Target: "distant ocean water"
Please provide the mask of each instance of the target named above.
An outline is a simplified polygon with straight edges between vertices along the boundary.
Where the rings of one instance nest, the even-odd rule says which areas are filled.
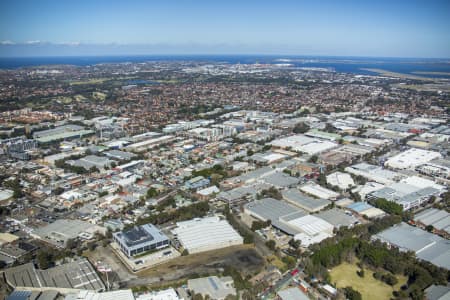
[[[290,63],[299,67],[309,67],[328,68],[340,72],[367,75],[375,74],[364,69],[368,68],[388,70],[387,71],[409,74],[414,74],[414,72],[439,72],[450,73],[450,60],[428,59],[377,58],[347,57],[318,57],[306,56],[260,55],[174,55],[170,56],[158,55],[152,55],[150,56],[87,56],[55,57],[29,57],[7,58],[0,58],[0,69],[14,69],[24,67],[29,67],[47,65],[59,65],[63,64],[68,65],[84,66],[105,63],[113,63],[159,61],[187,61],[220,62],[249,64],[256,63]],[[420,74],[420,76],[427,77],[435,77],[450,78],[450,75],[434,74]]]

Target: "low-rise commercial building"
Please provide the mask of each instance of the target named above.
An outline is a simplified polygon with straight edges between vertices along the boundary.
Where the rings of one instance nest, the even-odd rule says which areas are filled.
[[[161,249],[169,246],[170,242],[167,236],[163,233],[155,226],[151,224],[145,224],[147,225],[138,226],[128,230],[114,233],[113,236],[114,241],[118,244],[123,253],[130,257],[146,253],[155,250]]]

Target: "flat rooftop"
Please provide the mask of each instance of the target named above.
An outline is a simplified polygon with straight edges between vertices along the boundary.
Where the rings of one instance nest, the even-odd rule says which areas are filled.
[[[76,261],[45,270],[36,269],[32,263],[22,265],[5,270],[5,276],[7,283],[14,287],[45,288],[53,287],[54,288],[74,289],[95,290],[103,290],[105,287],[92,266],[87,259],[82,259],[77,261]]]
[[[125,231],[114,233],[114,235],[129,247],[133,247],[142,244],[150,242],[159,242],[167,240],[167,237],[155,226],[151,224],[145,224],[147,225],[137,226]]]
[[[450,241],[416,227],[414,227],[405,223],[401,223],[373,236],[373,239],[377,239],[395,246],[403,250],[414,251],[417,257],[423,260],[428,261],[440,267],[450,269]]]

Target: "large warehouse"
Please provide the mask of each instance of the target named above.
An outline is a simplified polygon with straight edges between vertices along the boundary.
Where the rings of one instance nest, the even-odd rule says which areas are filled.
[[[5,278],[7,283],[14,288],[36,290],[63,290],[67,292],[72,291],[81,290],[100,291],[106,289],[103,283],[88,260],[83,258],[79,260],[64,264],[44,270],[36,269],[33,263],[29,263],[11,268],[5,270]]]
[[[442,158],[442,156],[439,152],[431,151],[415,148],[410,149],[390,158],[385,162],[385,166],[396,169],[413,169],[418,166],[429,162],[435,159]]]
[[[159,230],[158,228],[151,224],[145,224],[147,225],[138,226],[128,230],[127,231],[117,232],[113,234],[113,238],[115,242],[119,245],[122,251],[129,257],[141,254],[147,252],[151,250],[161,249],[165,247],[169,246],[170,242],[166,235]]]
[[[305,210],[309,212],[316,212],[321,210],[328,206],[332,202],[326,199],[314,198],[310,197],[302,193],[296,188],[291,188],[282,192],[283,199],[292,204]]]
[[[207,218],[189,220],[189,221],[178,222],[176,228],[171,232],[177,237],[184,249],[188,251],[190,254],[195,253],[228,247],[230,246],[243,244],[243,239],[226,220],[222,220],[218,217],[205,217]]]
[[[333,236],[333,232],[334,226],[326,221],[313,215],[308,215],[289,221],[289,225],[299,230],[301,232],[294,236],[294,239],[300,241],[302,246],[307,247],[312,244],[318,243],[325,239]]]
[[[405,223],[400,223],[377,234],[372,236],[372,240],[379,240],[397,248],[401,251],[411,251],[415,253],[416,257],[422,260],[427,261],[437,266],[450,269],[450,242],[446,239],[445,239],[419,228],[411,226]]]
[[[42,240],[55,246],[63,248],[66,247],[68,241],[80,237],[84,233],[92,234],[99,230],[99,227],[88,222],[77,220],[63,219],[59,219],[54,222],[47,225],[34,230],[31,234],[32,237]]]
[[[260,220],[265,221],[270,220],[272,226],[280,230],[285,233],[290,235],[294,235],[300,232],[298,229],[294,228],[287,223],[289,221],[307,215],[305,211],[284,201],[277,200],[272,198],[264,198],[264,199],[253,201],[244,205],[244,212],[250,216]]]
[[[281,148],[290,148],[295,151],[302,152],[312,155],[318,154],[323,152],[337,147],[338,145],[335,143],[305,136],[306,135],[299,134],[274,140],[270,144],[273,146]]]

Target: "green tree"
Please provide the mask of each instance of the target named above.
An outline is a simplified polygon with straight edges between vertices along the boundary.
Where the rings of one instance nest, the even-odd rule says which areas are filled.
[[[312,155],[309,159],[308,161],[312,163],[316,163],[318,160],[318,156],[316,155]]]
[[[432,232],[434,229],[433,225],[428,225],[424,228],[429,232]]]
[[[310,128],[306,123],[302,122],[301,122],[297,124],[296,124],[293,130],[293,132],[297,134],[301,134],[307,132]]]
[[[371,204],[380,209],[390,214],[401,215],[403,214],[403,207],[400,205],[392,201],[391,201],[381,198],[371,201]]]
[[[204,300],[204,296],[203,298],[202,294],[198,293],[196,294],[195,294],[192,296],[192,300]]]
[[[362,297],[360,293],[352,288],[353,287],[348,287],[344,288],[344,293],[347,299],[350,300],[362,300]]]
[[[268,240],[265,244],[270,250],[274,251],[276,247],[276,242],[272,240]]]
[[[158,196],[159,193],[158,192],[154,187],[152,187],[148,189],[146,195],[147,198],[153,198],[157,196]]]
[[[43,251],[45,250],[39,250],[36,256],[37,261],[39,268],[44,269],[45,269],[49,268],[52,262],[51,255],[48,254],[50,253]]]

